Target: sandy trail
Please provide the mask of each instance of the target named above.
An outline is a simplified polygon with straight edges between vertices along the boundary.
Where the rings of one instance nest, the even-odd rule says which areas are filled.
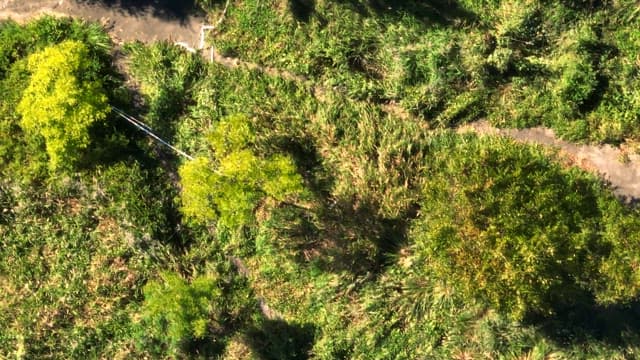
[[[568,160],[569,164],[598,174],[611,184],[615,194],[627,201],[634,202],[640,199],[640,155],[626,152],[620,148],[607,145],[576,144],[557,138],[552,129],[537,127],[525,129],[500,129],[493,127],[486,121],[479,121],[459,127],[458,132],[470,131],[485,135],[496,135],[509,137],[519,142],[542,145],[548,147],[558,149],[561,156]]]
[[[139,1],[135,7],[129,5],[129,9],[124,9],[112,1],[90,3],[71,0],[0,0],[0,19],[10,18],[20,23],[45,14],[53,15],[78,17],[87,20],[101,23],[109,32],[116,43],[138,40],[147,43],[159,40],[167,40],[186,43],[193,47],[198,45],[200,28],[205,22],[205,17],[188,14],[176,14],[160,11],[155,1]],[[128,4],[134,3],[129,0]]]
[[[45,14],[79,17],[89,21],[96,21],[102,23],[117,43],[128,41],[139,40],[147,43],[159,40],[166,40],[184,43],[195,49],[198,45],[200,28],[205,22],[205,17],[186,14],[174,17],[159,10],[159,0],[111,0],[89,4],[71,0],[0,0],[0,19],[11,18],[20,22]],[[497,135],[509,137],[520,142],[537,144],[558,149],[570,164],[598,174],[611,183],[615,194],[629,201],[640,200],[640,155],[628,153],[619,148],[608,145],[579,145],[558,139],[551,129],[540,127],[525,129],[498,129],[491,126],[484,120],[459,127],[458,132],[472,131],[482,135]],[[203,55],[211,60],[230,68],[245,67],[262,71],[270,75],[282,77],[293,81],[309,83],[304,77],[288,72],[251,63],[239,59],[224,57],[217,53],[205,51]],[[387,105],[385,110],[391,113],[405,113],[397,104]],[[314,94],[321,100],[327,90],[311,86]],[[128,5],[135,4],[134,12],[117,5],[125,1]]]

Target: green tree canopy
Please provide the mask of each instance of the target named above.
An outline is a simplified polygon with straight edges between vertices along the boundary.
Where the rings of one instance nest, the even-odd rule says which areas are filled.
[[[278,154],[264,158],[257,155],[253,146],[255,134],[248,119],[243,116],[230,116],[220,121],[208,138],[212,150],[210,156],[202,156],[186,163],[179,169],[182,185],[182,210],[185,216],[201,223],[216,221],[231,228],[248,224],[253,217],[253,211],[261,199],[268,197],[281,201],[296,197],[303,192],[302,180],[293,161],[289,156]]]
[[[586,301],[595,296],[607,303],[631,298],[638,293],[637,271],[630,266],[637,257],[628,250],[637,246],[629,237],[637,230],[637,221],[627,213],[596,179],[577,170],[564,170],[540,151],[504,140],[481,139],[470,137],[457,140],[433,153],[428,170],[429,179],[424,188],[421,216],[414,224],[412,231],[414,258],[413,263],[422,268],[423,276],[442,279],[464,296],[485,301],[515,318],[520,318],[529,313],[552,314],[556,309]],[[610,217],[603,217],[603,213],[616,214]]]
[[[109,110],[107,97],[100,81],[96,79],[86,46],[77,41],[66,41],[56,45],[51,46],[29,56],[28,61],[28,69],[31,73],[30,81],[17,108],[22,117],[21,126],[28,133],[44,138],[47,153],[50,159],[50,169],[56,169],[70,165],[77,160],[79,152],[90,144],[89,128],[95,123],[105,119]]]

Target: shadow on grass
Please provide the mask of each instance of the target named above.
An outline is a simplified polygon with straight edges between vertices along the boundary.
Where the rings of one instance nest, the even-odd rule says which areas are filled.
[[[136,43],[126,48],[125,54],[131,60],[131,74],[141,84],[140,88],[149,88],[145,92],[135,89],[136,96],[130,96],[128,103],[123,104],[120,108],[132,115],[153,129],[156,134],[170,143],[173,143],[179,118],[186,113],[188,107],[194,104],[191,93],[195,85],[205,74],[206,65],[200,56],[186,52],[182,49],[168,42],[164,41],[145,48],[141,43]],[[127,111],[136,98],[143,99],[137,106],[137,111]],[[161,77],[162,81],[154,80]]]
[[[183,0],[179,1],[171,0],[75,0],[80,3],[99,4],[112,8],[118,8],[131,15],[141,15],[147,13],[159,18],[169,20],[176,20],[184,24],[189,16],[198,15],[204,15],[200,8],[196,3],[196,0]]]
[[[358,276],[378,276],[393,260],[394,256],[407,239],[408,225],[412,218],[411,214],[403,218],[391,219],[383,218],[376,214],[376,207],[361,205],[357,207],[346,201],[326,204],[320,209],[310,210],[285,203],[272,213],[272,229],[277,240],[273,244],[282,251],[289,253],[296,262],[310,264],[317,269],[325,272],[340,273],[346,272]],[[284,243],[281,239],[288,239]]]
[[[526,323],[536,325],[546,337],[562,346],[578,345],[599,342],[608,347],[622,347],[631,343],[638,345],[640,340],[640,299],[624,304],[598,305],[591,294],[578,295],[584,299],[580,304],[569,306],[560,306],[555,310],[556,315],[552,317],[530,316],[526,319]]]
[[[80,169],[90,169],[97,165],[108,166],[120,162],[134,160],[149,168],[153,168],[159,165],[158,160],[151,156],[147,147],[144,143],[146,135],[128,123],[112,111],[105,121],[96,124],[90,128],[91,145],[83,155],[78,165]],[[105,83],[110,104],[124,110],[129,113],[136,113],[132,102],[136,94],[134,90],[126,88],[124,84],[125,80],[124,76],[113,66],[104,70],[104,78],[109,79]]]
[[[304,324],[288,323],[282,320],[263,320],[260,325],[247,331],[246,336],[247,343],[257,355],[259,360],[301,360],[309,358],[309,353],[313,345],[315,328],[310,324]]]
[[[408,15],[419,21],[425,25],[442,25],[447,26],[456,25],[462,23],[473,23],[477,21],[477,15],[465,9],[455,0],[436,0],[432,1],[410,0],[337,0],[348,5],[356,12],[364,16],[387,16],[395,20],[399,20]]]
[[[390,264],[402,245],[406,243],[409,224],[417,215],[417,207],[411,208],[396,218],[385,218],[379,214],[379,205],[351,199],[334,199],[330,190],[334,185],[334,180],[329,171],[323,167],[321,156],[311,142],[296,142],[289,139],[277,139],[277,148],[285,151],[292,156],[304,180],[305,185],[314,195],[316,206],[310,209],[285,202],[272,212],[270,221],[275,241],[272,245],[291,255],[296,262],[310,264],[322,271],[338,273],[347,272],[356,276],[373,275],[379,274]]]
[[[315,11],[315,0],[289,0],[289,9],[295,18],[299,21],[307,23],[311,18]]]

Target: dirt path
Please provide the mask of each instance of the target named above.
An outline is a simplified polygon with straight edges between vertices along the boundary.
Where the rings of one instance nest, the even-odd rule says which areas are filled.
[[[558,149],[561,156],[568,160],[569,164],[597,174],[611,183],[615,194],[629,202],[636,202],[640,197],[640,155],[627,152],[620,148],[609,145],[587,145],[571,143],[557,138],[552,129],[541,127],[525,129],[500,129],[493,127],[486,121],[479,121],[474,123],[465,125],[459,128],[458,132],[472,131],[484,135],[497,135],[509,137],[519,142],[541,145]]]
[[[120,1],[107,1],[81,2],[74,0],[0,0],[0,20],[10,18],[20,23],[45,14],[53,15],[78,17],[90,21],[100,22],[109,32],[117,44],[127,41],[139,40],[146,43],[158,40],[167,40],[186,43],[193,47],[198,45],[200,27],[205,23],[205,17],[165,9],[159,5],[157,1],[147,0],[129,1],[119,0],[126,4],[119,7]]]

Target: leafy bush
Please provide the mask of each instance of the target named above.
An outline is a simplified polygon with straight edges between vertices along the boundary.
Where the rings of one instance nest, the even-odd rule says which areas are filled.
[[[105,56],[112,44],[110,37],[99,23],[88,23],[81,20],[75,20],[71,18],[61,18],[50,16],[45,16],[25,25],[25,29],[31,40],[33,40],[32,49],[37,50],[68,40],[75,40],[81,42],[89,48],[92,56]]]
[[[637,294],[640,288],[639,213],[620,204],[592,177],[556,165],[540,151],[501,140],[443,135],[434,127],[450,127],[485,116],[499,126],[549,125],[565,137],[616,142],[639,136],[638,8],[633,2],[437,1],[328,1],[246,0],[232,4],[212,40],[222,52],[258,64],[306,75],[307,79],[282,80],[275,71],[203,64],[200,58],[167,43],[129,46],[130,69],[141,90],[151,124],[197,157],[180,167],[182,189],[177,189],[170,162],[151,163],[143,152],[110,151],[122,162],[96,164],[75,175],[28,176],[28,187],[13,174],[39,173],[44,137],[26,137],[15,109],[29,83],[27,55],[73,39],[86,45],[90,65],[85,74],[96,74],[111,102],[117,101],[105,59],[110,42],[99,25],[49,17],[24,26],[0,22],[0,120],[0,207],[0,353],[29,357],[185,358],[219,356],[228,341],[226,356],[240,358],[561,358],[614,358],[638,352]],[[200,274],[214,260],[228,265],[228,256],[242,256],[245,262],[237,267],[251,279],[251,287],[288,322],[260,317],[246,283],[229,274],[230,269],[186,277],[176,273]],[[239,228],[254,241],[246,247],[227,246],[232,235],[226,227]],[[597,323],[602,316],[612,319],[595,332],[565,319]],[[530,319],[535,323],[512,321],[532,312],[557,317]],[[178,214],[172,197],[180,190],[184,218]],[[225,0],[198,1],[219,11]],[[310,11],[304,19],[295,11],[302,6]],[[314,192],[308,197],[301,178]]]
[[[33,52],[39,51],[46,47],[57,44],[66,40],[76,40],[84,43],[90,50],[92,59],[105,56],[111,45],[111,40],[100,25],[93,23],[87,23],[69,18],[60,18],[48,16],[44,16],[24,25],[20,25],[12,21],[0,21],[0,28],[0,74],[4,74],[11,64]]]
[[[28,62],[28,68],[31,73],[31,78],[17,109],[22,117],[21,125],[25,131],[44,138],[50,161],[50,168],[54,170],[71,166],[78,158],[81,150],[85,149],[90,143],[89,130],[92,125],[105,119],[109,111],[106,96],[96,73],[92,71],[93,65],[88,57],[88,50],[82,43],[75,41],[68,41],[52,46],[30,56]]]
[[[401,100],[403,107],[416,115],[430,121],[448,107],[447,103],[455,98],[457,92],[466,87],[469,75],[462,64],[461,51],[458,41],[459,34],[448,30],[430,32],[423,45],[419,44],[410,50],[402,52],[399,57],[402,76],[394,86],[398,91],[397,95]]]
[[[623,139],[638,139],[640,135],[640,80],[639,63],[635,60],[640,49],[640,31],[635,27],[621,27],[615,29],[612,40],[616,48],[620,51],[619,55],[607,62],[602,75],[608,80],[608,89],[602,96],[602,100],[596,109],[586,117],[590,126],[591,134],[590,138],[596,141],[617,142]]]
[[[236,275],[228,274],[229,268],[224,273],[214,272],[195,277],[190,282],[174,273],[165,272],[160,275],[161,279],[157,281],[150,281],[144,288],[144,298],[140,332],[138,336],[139,346],[156,354],[164,353],[172,356],[185,355],[191,353],[199,353],[208,357],[221,353],[227,336],[232,335],[237,327],[245,325],[249,320],[248,316],[255,308],[250,292],[243,281]],[[154,348],[154,344],[160,344],[160,348]]]
[[[446,279],[447,284],[468,297],[481,299],[516,318],[532,313],[551,314],[555,309],[589,300],[590,294],[597,290],[603,274],[600,269],[603,264],[618,260],[609,256],[622,240],[603,236],[600,230],[626,218],[623,214],[617,219],[603,218],[604,205],[616,202],[593,178],[575,170],[566,171],[549,161],[542,152],[501,140],[465,138],[459,140],[444,138],[439,140],[443,145],[431,158],[423,195],[421,217],[413,226],[412,237],[415,241],[415,266],[424,266],[427,272],[437,279]]]
[[[278,201],[284,201],[301,195],[303,191],[302,181],[291,158],[285,155],[277,154],[263,159],[253,152],[254,131],[246,117],[236,115],[221,120],[209,136],[211,147],[211,157],[199,157],[182,165],[179,171],[182,183],[182,211],[184,215],[198,222],[205,223],[216,220],[223,226],[234,229],[250,223],[255,209],[259,201],[265,197],[270,197]]]
[[[28,33],[21,27],[17,23],[9,21],[0,22],[0,75],[4,76],[6,71],[9,69],[10,65],[19,59],[24,56],[26,44],[28,43]]]
[[[47,154],[40,149],[44,148],[43,139],[37,139],[33,136],[27,136],[19,125],[20,117],[16,109],[30,81],[27,56],[67,40],[76,40],[82,42],[87,51],[87,59],[83,60],[86,67],[85,74],[100,79],[108,97],[110,91],[120,85],[110,66],[112,61],[108,53],[111,43],[108,36],[100,25],[87,23],[69,18],[60,18],[45,16],[21,26],[13,21],[0,21],[0,92],[4,95],[0,100],[0,125],[2,132],[11,135],[0,139],[0,156],[4,160],[5,170],[27,181],[46,176]]]
[[[584,103],[592,94],[596,87],[597,83],[596,72],[590,63],[590,59],[578,56],[568,56],[558,61],[562,63],[562,73],[558,81],[555,86],[554,92],[558,99],[557,107],[561,108],[566,103],[573,113],[577,112]]]
[[[147,323],[150,337],[155,337],[166,343],[170,352],[175,353],[184,348],[188,342],[205,338],[215,329],[220,327],[220,311],[216,303],[222,297],[221,290],[218,286],[217,279],[209,277],[198,277],[188,283],[176,274],[164,273],[161,282],[150,282],[144,287],[145,301],[143,308],[143,320]]]

